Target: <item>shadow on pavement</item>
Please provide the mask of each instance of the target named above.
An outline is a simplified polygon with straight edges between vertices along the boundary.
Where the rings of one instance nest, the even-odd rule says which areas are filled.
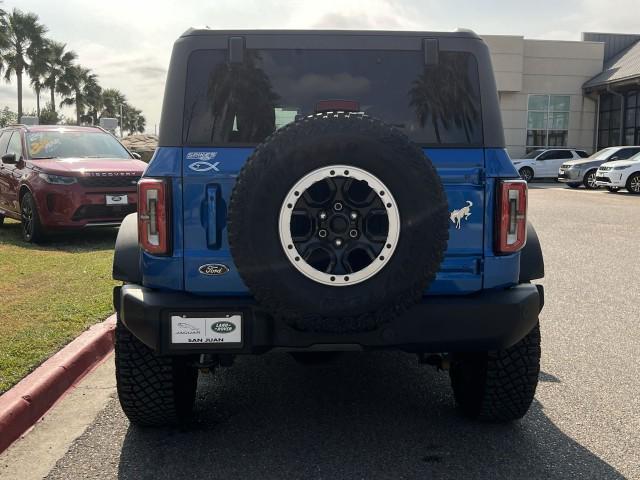
[[[119,474],[120,479],[219,478],[523,478],[563,479],[568,478],[625,478],[613,468],[559,430],[547,417],[541,404],[536,401],[525,419],[510,425],[480,424],[461,418],[454,409],[447,375],[417,364],[414,356],[392,352],[380,352],[369,354],[348,354],[328,365],[308,367],[297,364],[285,353],[241,358],[234,367],[203,378],[199,386],[196,423],[187,430],[145,430],[129,426],[120,455]],[[558,381],[549,374],[545,381]]]

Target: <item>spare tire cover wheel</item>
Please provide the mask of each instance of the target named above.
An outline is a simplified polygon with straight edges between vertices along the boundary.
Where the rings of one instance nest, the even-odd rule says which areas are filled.
[[[402,133],[378,120],[360,114],[328,113],[309,117],[282,128],[255,149],[239,175],[231,197],[228,215],[229,243],[234,262],[243,280],[257,300],[275,316],[302,330],[337,332],[370,330],[391,319],[416,302],[435,277],[446,250],[449,226],[447,202],[439,176],[425,154]]]

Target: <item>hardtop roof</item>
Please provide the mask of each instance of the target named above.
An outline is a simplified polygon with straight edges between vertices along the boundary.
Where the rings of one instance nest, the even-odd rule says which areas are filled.
[[[208,27],[191,27],[182,34],[181,37],[215,35],[250,35],[254,34],[265,35],[306,35],[349,36],[355,35],[378,36],[392,36],[443,37],[462,38],[481,39],[474,31],[468,29],[458,29],[452,32],[432,31],[365,30],[327,30],[305,29],[278,30],[266,29],[248,29],[242,30],[238,29],[226,30],[212,29]]]

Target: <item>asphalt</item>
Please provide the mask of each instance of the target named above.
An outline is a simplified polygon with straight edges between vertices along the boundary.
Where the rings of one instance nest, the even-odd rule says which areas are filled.
[[[640,197],[533,184],[530,193],[530,215],[542,242],[546,263],[546,306],[540,318],[543,338],[542,372],[535,402],[524,420],[508,425],[489,425],[469,421],[457,415],[446,374],[418,364],[414,356],[392,352],[366,354],[348,353],[328,365],[309,367],[299,365],[284,353],[242,358],[232,367],[200,378],[195,424],[183,429],[148,430],[131,427],[112,397],[80,436],[71,441],[46,478],[53,479],[309,478],[568,479],[640,479],[640,250]]]

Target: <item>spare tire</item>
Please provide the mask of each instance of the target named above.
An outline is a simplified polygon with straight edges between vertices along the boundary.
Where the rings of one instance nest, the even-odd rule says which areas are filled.
[[[283,127],[256,148],[241,171],[231,196],[228,214],[228,229],[230,249],[239,274],[259,303],[274,315],[300,330],[322,332],[347,332],[373,330],[419,300],[423,292],[434,279],[444,256],[448,239],[448,210],[446,196],[437,172],[422,150],[398,130],[368,116],[338,112],[314,115]]]

